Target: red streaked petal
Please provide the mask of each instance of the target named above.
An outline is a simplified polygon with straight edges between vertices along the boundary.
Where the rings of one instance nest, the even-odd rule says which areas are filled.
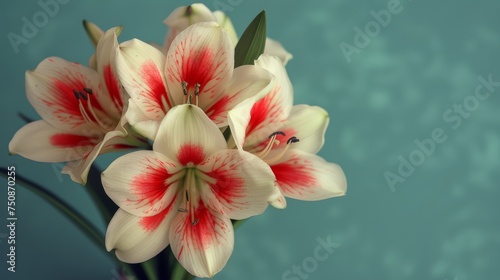
[[[166,248],[169,244],[169,239],[168,232],[171,222],[177,211],[169,211],[173,209],[166,209],[154,216],[150,217],[139,217],[131,214],[121,209],[118,209],[108,226],[106,234],[106,247],[108,251],[114,249],[119,260],[129,263],[138,263],[143,262],[155,256]]]
[[[165,56],[158,50],[154,47],[139,40],[134,39],[121,44],[116,56],[116,65],[119,78],[127,92],[137,105],[140,110],[151,120],[160,121],[172,105],[166,86],[163,70],[165,65]]]
[[[251,117],[247,129],[247,134],[246,145],[252,146],[262,141],[262,136],[266,137],[277,130],[286,120],[291,110],[293,102],[293,88],[287,74],[285,67],[278,58],[265,55],[261,55],[255,64],[265,69],[276,76],[276,82],[274,88],[263,98],[255,103],[250,113]]]
[[[96,49],[97,70],[101,77],[101,83],[105,86],[105,90],[108,94],[102,96],[105,97],[102,101],[103,104],[109,104],[108,106],[108,110],[113,112],[117,118],[121,117],[123,109],[123,94],[121,85],[116,76],[116,64],[115,59],[118,48],[117,33],[121,32],[121,28],[111,28],[105,32],[98,42]]]
[[[178,105],[171,109],[163,120],[158,130],[158,133],[153,145],[153,150],[163,154],[172,159],[177,159],[182,164],[193,162],[199,162],[203,158],[223,149],[227,149],[227,144],[222,134],[215,124],[210,120],[200,108],[193,105]]]
[[[338,196],[344,195],[347,187],[346,183],[346,179],[341,167],[336,164],[327,162],[319,156],[296,150],[290,150],[281,161],[280,163],[270,166],[275,175],[280,189],[284,196],[296,199],[309,201],[320,200]]]
[[[232,224],[230,219],[217,213],[212,212],[200,201],[194,215],[197,223],[192,223],[190,213],[178,213],[172,222],[169,232],[170,245],[174,254],[183,267],[191,274],[198,277],[211,277],[221,270],[227,262],[233,250],[234,244],[234,233]]]
[[[152,216],[157,214],[170,206],[175,201],[177,192],[176,181],[168,182],[169,178],[174,174],[181,170],[167,158],[159,154],[152,151],[140,151],[127,154],[115,160],[102,174],[102,180],[104,189],[108,195],[119,207],[132,214],[142,216]]]
[[[168,87],[175,104],[180,104],[185,103],[182,85],[182,82],[187,82],[187,87],[189,94],[194,95],[195,84],[200,84],[199,95],[199,106],[204,107],[212,101],[219,99],[232,76],[234,64],[234,48],[225,30],[220,26],[214,22],[203,22],[192,25],[176,36],[169,49],[167,55],[166,71]]]
[[[212,206],[214,211],[218,211],[232,219],[245,219],[263,213],[267,207],[269,199],[275,193],[274,184],[275,179],[271,170],[267,164],[257,157],[249,153],[236,150],[224,150],[216,153],[210,157],[197,168],[201,171],[205,173],[208,177],[212,178],[213,182],[205,182],[209,185],[211,193],[202,192],[202,196],[207,205]]]
[[[251,65],[244,65],[235,69],[233,76],[224,94],[218,99],[208,100],[211,102],[205,105],[200,104],[200,106],[207,114],[219,127],[227,125],[227,112],[246,99],[252,97],[259,98],[271,90],[274,85],[274,79],[270,72],[257,66]]]
[[[181,164],[182,165],[186,165],[190,163],[194,165],[198,165],[200,163],[204,160],[206,156],[204,152],[203,146],[199,145],[193,145],[187,144],[181,146],[179,152],[177,156],[177,158]]]
[[[26,94],[29,101],[41,117],[53,126],[59,128],[64,131],[71,132],[78,130],[88,130],[93,128],[90,124],[86,123],[79,107],[79,102],[75,96],[74,90],[81,91],[85,88],[91,89],[93,93],[90,97],[94,111],[100,116],[106,115],[105,104],[100,103],[99,97],[102,93],[99,83],[99,76],[93,69],[55,57],[44,59],[35,70],[26,72]]]
[[[9,150],[11,154],[18,154],[24,157],[35,161],[48,162],[63,162],[81,159],[89,153],[100,140],[80,135],[69,134],[54,127],[42,120],[29,123],[16,132],[9,144]]]

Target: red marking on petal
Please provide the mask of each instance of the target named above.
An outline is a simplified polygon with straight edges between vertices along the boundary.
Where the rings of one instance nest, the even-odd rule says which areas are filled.
[[[169,164],[154,158],[147,158],[146,169],[140,174],[135,176],[132,181],[131,186],[132,191],[139,197],[136,203],[140,204],[144,201],[151,205],[162,198],[170,185],[166,184],[166,180],[172,175],[168,174],[166,165]]]
[[[119,88],[118,81],[112,70],[110,65],[109,64],[104,67],[104,73],[103,73],[106,86],[107,89],[110,95],[110,97],[118,110],[121,111],[123,108],[123,102],[121,92]]]
[[[245,180],[241,177],[238,176],[239,171],[239,167],[238,162],[235,162],[234,155],[232,157],[228,158],[223,162],[220,165],[217,169],[207,173],[208,176],[216,180],[214,184],[210,184],[211,189],[219,201],[224,201],[231,205],[236,200],[234,199],[243,198],[247,196],[245,187]]]
[[[227,114],[226,114],[229,109],[231,109],[232,108],[228,108],[228,104],[230,103],[232,98],[228,96],[224,96],[221,98],[209,108],[205,111],[208,117],[213,120],[217,119],[219,117],[226,117]]]
[[[166,90],[166,85],[165,85],[160,72],[162,70],[157,68],[153,61],[148,61],[142,65],[141,70],[141,76],[150,89],[150,92],[144,93],[146,95],[145,98],[152,100],[156,103],[162,108],[164,112],[167,112],[172,106],[169,99],[168,94]],[[166,100],[168,108],[164,108],[162,100],[162,96]]]
[[[60,133],[62,134],[57,134],[53,135],[50,139],[51,144],[58,147],[64,148],[68,148],[81,146],[85,146],[94,145],[95,139],[90,138],[85,136],[70,134],[66,134]]]
[[[271,93],[267,94],[264,98],[255,103],[250,112],[250,120],[246,131],[246,135],[250,135],[254,131],[258,129],[262,125],[267,123],[280,122],[284,122],[286,119],[280,119],[282,111],[282,107],[277,104],[276,95],[280,93],[280,87],[276,86]]]
[[[278,184],[281,189],[285,194],[290,192],[299,193],[307,191],[308,187],[313,187],[317,185],[317,181],[312,173],[311,164],[309,161],[293,158],[289,160],[289,161],[271,166],[271,168],[276,177]]]
[[[194,91],[196,82],[201,85],[200,92],[205,92],[208,90],[205,87],[208,82],[214,78],[214,74],[216,69],[219,65],[214,65],[215,55],[213,51],[207,47],[203,49],[191,49],[191,53],[183,53],[182,60],[181,80],[188,83],[188,90]],[[181,43],[180,46],[184,46]]]
[[[202,251],[214,246],[220,245],[219,239],[225,237],[217,232],[216,226],[225,231],[227,231],[229,226],[233,226],[225,223],[220,219],[213,215],[209,209],[204,205],[203,201],[200,200],[199,204],[194,214],[195,219],[197,223],[193,225],[189,213],[180,213],[177,215],[184,215],[182,223],[176,230],[176,234],[182,235],[182,244],[176,258],[180,259],[184,248],[184,246],[193,247],[198,250]]]
[[[173,203],[172,203],[162,211],[156,215],[147,217],[143,217],[139,222],[139,226],[146,231],[153,231],[157,229],[159,225],[163,222],[166,216],[172,209]]]
[[[193,165],[197,165],[200,163],[205,159],[205,155],[204,151],[203,146],[199,145],[186,144],[181,146],[178,155],[177,153],[177,157],[180,163],[185,166],[192,162]]]

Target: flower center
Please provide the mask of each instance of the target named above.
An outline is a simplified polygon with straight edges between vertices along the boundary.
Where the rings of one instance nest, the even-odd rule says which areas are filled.
[[[285,136],[287,135],[284,132],[280,131],[276,131],[269,136],[269,141],[265,148],[260,152],[256,155],[263,160],[268,164],[271,165],[279,161],[285,154],[292,144],[299,142],[298,138],[294,136],[290,137],[286,142],[286,146],[282,150],[282,151],[275,155],[271,157],[269,157],[269,155],[275,146],[278,146],[281,142],[277,139],[278,135]]]
[[[194,86],[194,90],[193,94],[191,94],[188,89],[189,85],[186,81],[184,81],[181,83],[182,87],[184,96],[184,104],[193,104],[192,99],[192,98],[194,94],[195,100],[195,101],[194,105],[198,106],[199,100],[199,93],[201,85],[199,83],[195,83]]]
[[[91,100],[93,96],[93,92],[92,89],[86,87],[81,90],[73,89],[73,92],[75,97],[79,103],[79,109],[82,116],[85,122],[95,127],[101,131],[105,133],[113,128],[103,123],[97,115],[92,105]]]
[[[207,175],[203,172],[199,170],[191,163],[183,169],[170,178],[170,182],[176,181],[180,181],[179,188],[179,194],[183,195],[183,200],[181,206],[178,210],[179,212],[190,216],[190,221],[193,226],[199,222],[199,218],[196,218],[196,210],[198,207],[201,197],[201,193],[205,184],[214,184],[216,180]]]

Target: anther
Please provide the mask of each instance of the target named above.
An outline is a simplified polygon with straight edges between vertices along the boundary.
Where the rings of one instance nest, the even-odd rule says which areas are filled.
[[[270,137],[267,138],[271,138],[278,135],[286,136],[287,135],[283,132],[281,131],[277,131],[275,132],[268,136]]]
[[[178,211],[179,212],[187,213],[188,211],[188,210],[183,208],[179,208]]]
[[[186,196],[186,201],[189,201],[189,195],[187,189],[185,194]]]
[[[195,84],[195,89],[194,94],[196,97],[199,93],[200,87],[201,85],[198,83]]]
[[[83,88],[84,91],[89,94],[92,95],[93,93],[92,89],[88,88]]]
[[[185,95],[189,94],[188,93],[188,90],[187,89],[188,83],[184,81],[180,84],[182,85],[183,93]]]
[[[80,93],[74,89],[73,88],[73,92],[74,94],[76,99],[79,100],[80,98]]]
[[[199,220],[200,219],[197,219],[193,221],[192,224],[193,226],[197,224],[198,224]]]
[[[290,138],[287,140],[287,145],[299,142],[300,140],[294,136]]]

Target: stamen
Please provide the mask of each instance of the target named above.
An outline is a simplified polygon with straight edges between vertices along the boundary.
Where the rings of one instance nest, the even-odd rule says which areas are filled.
[[[267,138],[271,138],[271,137],[279,135],[285,136],[287,135],[283,132],[281,131],[277,131],[273,133]]]
[[[287,145],[299,142],[300,140],[294,136],[290,138],[287,140]]]
[[[182,81],[181,84],[183,91],[183,93],[185,97],[184,103],[187,103],[188,99],[188,91],[187,89],[188,83],[184,81]]]
[[[80,93],[77,91],[73,89],[73,93],[74,93],[76,99],[79,100],[80,98]]]
[[[197,224],[198,224],[199,220],[200,219],[196,219],[196,220],[192,222],[192,224],[193,226]]]
[[[272,149],[273,145],[279,145],[279,140],[276,140],[277,136],[280,135],[285,136],[285,133],[281,131],[277,131],[273,133],[268,137],[270,140],[267,145],[257,156],[262,159],[267,156]]]
[[[83,90],[87,93],[91,95],[93,94],[93,91],[89,88],[83,88]]]
[[[200,86],[202,86],[198,83],[195,84],[195,89],[194,93],[196,100],[196,106],[198,106],[199,100],[198,96],[199,94]]]
[[[186,190],[185,194],[186,198],[186,201],[190,202],[189,201],[189,194],[187,190]]]
[[[290,148],[291,144],[299,142],[299,140],[297,137],[293,136],[287,140],[287,146],[283,149],[284,150],[274,157],[273,158],[264,160],[267,164],[271,165],[275,163],[281,159],[285,154],[288,149]]]
[[[179,208],[178,211],[179,212],[186,213],[189,211],[183,208]]]

